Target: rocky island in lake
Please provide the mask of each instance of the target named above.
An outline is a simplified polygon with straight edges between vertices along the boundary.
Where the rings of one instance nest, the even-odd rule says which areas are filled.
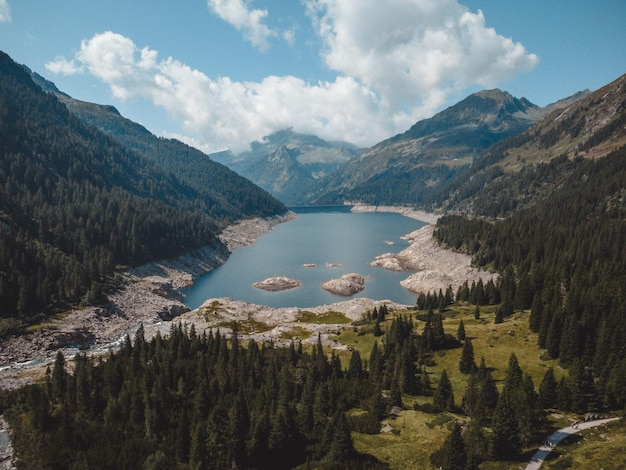
[[[348,296],[361,292],[364,288],[365,279],[363,275],[355,273],[344,274],[341,278],[330,280],[322,284],[322,288],[337,295]]]
[[[274,276],[261,281],[253,283],[253,287],[269,291],[282,291],[291,289],[300,286],[300,281],[283,276]]]

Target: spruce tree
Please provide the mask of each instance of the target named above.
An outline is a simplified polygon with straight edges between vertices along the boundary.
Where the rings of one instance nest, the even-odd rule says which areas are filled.
[[[490,442],[490,456],[495,460],[509,460],[514,458],[518,455],[520,448],[519,431],[514,409],[507,389],[505,388],[499,397],[498,402],[493,415],[492,424],[492,436]]]
[[[438,385],[433,396],[433,405],[437,408],[441,410],[453,411],[455,407],[454,402],[454,398],[452,386],[449,380],[446,369],[445,368],[442,372]]]
[[[468,374],[472,372],[476,367],[474,356],[474,352],[472,343],[471,338],[467,338],[465,341],[463,346],[459,364],[459,369],[461,373]]]
[[[457,339],[460,341],[464,341],[466,336],[466,333],[463,320],[461,318],[457,331]]]
[[[461,426],[456,422],[451,433],[446,439],[443,445],[443,457],[442,466],[443,470],[464,470],[467,461],[467,457],[461,432]]]
[[[332,430],[332,438],[328,452],[324,459],[335,464],[348,461],[355,453],[353,441],[348,423],[344,413],[339,410],[333,417],[329,423],[329,425]]]
[[[539,388],[539,399],[544,409],[556,407],[558,397],[557,388],[558,385],[554,374],[554,370],[551,366],[546,372],[543,377],[542,381]]]

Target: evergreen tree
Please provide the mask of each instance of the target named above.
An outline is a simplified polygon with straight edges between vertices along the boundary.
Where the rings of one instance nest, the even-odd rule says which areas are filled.
[[[476,367],[474,356],[474,352],[472,343],[471,338],[467,338],[465,341],[463,346],[459,364],[459,369],[461,373],[468,374],[472,372]]]
[[[539,398],[543,408],[545,409],[550,408],[554,408],[557,404],[558,395],[557,390],[558,385],[556,379],[554,375],[554,370],[551,366],[545,373],[539,388]]]
[[[437,408],[441,410],[453,411],[455,407],[454,400],[453,390],[446,371],[444,368],[441,375],[436,389],[433,396],[433,405]]]
[[[495,460],[509,460],[514,458],[518,455],[520,448],[519,431],[514,409],[509,396],[509,391],[505,388],[500,395],[493,415],[492,424],[492,436],[490,442],[490,455]]]
[[[502,309],[501,308],[497,308],[495,314],[494,322],[495,324],[499,324],[503,323],[504,319],[504,314]]]
[[[466,465],[467,457],[461,432],[461,426],[456,422],[451,433],[445,440],[442,449],[443,453],[442,466],[441,464],[443,470],[464,470]]]
[[[353,442],[348,422],[343,412],[337,412],[329,423],[329,425],[332,430],[332,438],[328,452],[325,459],[326,460],[335,464],[348,461],[355,453]]]
[[[363,367],[360,355],[357,349],[352,352],[349,364],[348,373],[348,377],[353,378],[359,379],[363,377]]]
[[[457,339],[460,341],[464,341],[466,336],[466,334],[464,324],[462,319],[461,318],[457,331]]]

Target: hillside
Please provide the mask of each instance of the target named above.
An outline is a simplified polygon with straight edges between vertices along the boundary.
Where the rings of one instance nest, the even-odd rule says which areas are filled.
[[[212,199],[207,192],[120,144],[97,129],[78,120],[53,94],[45,92],[33,82],[28,73],[5,54],[0,54],[0,219],[2,223],[0,233],[0,316],[4,319],[0,333],[5,333],[24,320],[31,320],[41,313],[64,308],[79,301],[90,303],[99,301],[117,266],[137,265],[151,260],[169,257],[203,246],[222,247],[215,234],[226,221],[254,215],[265,215],[285,210],[283,206],[250,183],[246,187],[239,176]],[[246,205],[240,208],[219,202],[240,196]],[[244,198],[247,189],[254,192]]]
[[[212,155],[215,159],[223,162],[231,168],[260,186],[285,203],[293,205],[306,203],[321,180],[339,169],[345,164],[359,155],[361,150],[349,144],[340,142],[336,143],[327,142],[315,136],[296,133],[289,129],[270,134],[262,142],[252,142],[250,151],[235,155],[229,152],[224,152]]]
[[[37,74],[31,72],[32,77],[44,90],[54,93],[78,119],[99,129],[126,147],[153,162],[194,188],[205,202],[204,210],[209,215],[224,224],[246,217],[270,216],[287,210],[282,204],[248,180],[221,164],[212,160],[204,153],[177,140],[157,137],[141,125],[123,117],[113,106],[101,105],[77,100],[58,90],[55,85]]]
[[[502,139],[521,132],[543,117],[547,111],[534,105],[525,99],[518,99],[498,89],[475,93],[453,106],[428,119],[418,122],[403,134],[397,135],[372,147],[327,179],[315,200],[320,203],[341,202],[345,200],[358,201],[374,204],[421,204],[425,198],[448,180],[461,173],[471,165],[473,158],[483,150]]]
[[[549,196],[582,161],[600,158],[626,144],[626,74],[613,82],[561,109],[554,110],[541,121],[521,134],[502,141],[477,156],[472,167],[431,195],[428,201],[432,206],[440,207],[444,210],[493,217],[506,216],[516,209],[532,205]]]

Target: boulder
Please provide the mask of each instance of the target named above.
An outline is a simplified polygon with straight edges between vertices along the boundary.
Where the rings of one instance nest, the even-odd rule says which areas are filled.
[[[253,287],[269,291],[281,291],[291,289],[300,286],[300,282],[297,280],[282,276],[278,276],[274,277],[265,279],[265,280],[253,283]]]
[[[330,280],[322,284],[322,288],[337,295],[350,296],[360,292],[364,289],[365,277],[357,273],[344,274],[341,278]]]

